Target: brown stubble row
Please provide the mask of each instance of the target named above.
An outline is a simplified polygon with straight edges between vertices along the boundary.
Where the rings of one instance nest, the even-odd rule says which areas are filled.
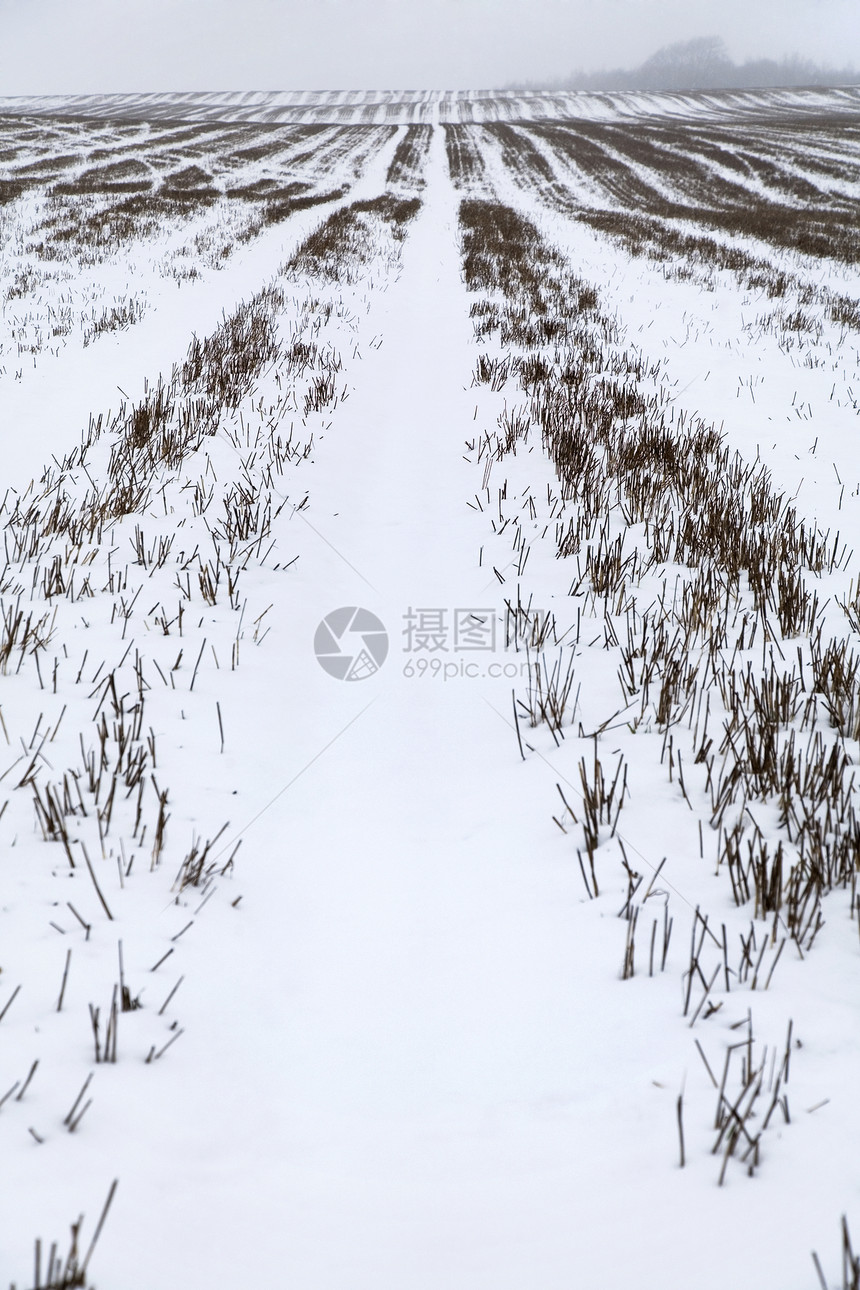
[[[492,142],[514,179],[553,210],[581,221],[614,240],[633,256],[643,255],[661,264],[667,277],[711,285],[714,270],[731,271],[744,288],[777,300],[796,296],[796,305],[762,321],[785,334],[816,331],[816,320],[804,311],[808,305],[820,305],[827,319],[860,330],[860,302],[818,284],[814,261],[830,258],[850,266],[860,259],[860,212],[851,188],[856,182],[860,129],[855,118],[800,118],[733,125],[692,123],[518,122],[459,128],[462,144],[479,150],[481,135]],[[565,176],[575,178],[591,192],[585,203],[568,187]],[[794,268],[786,267],[786,254],[796,253]]]
[[[472,293],[476,341],[493,350],[478,355],[474,383],[505,392],[517,384],[524,402],[505,411],[477,447],[487,486],[491,466],[538,442],[554,467],[559,493],[548,492],[550,537],[569,577],[570,612],[558,607],[541,623],[519,593],[509,602],[510,634],[528,652],[530,684],[514,705],[519,752],[526,757],[525,729],[545,726],[557,745],[577,727],[576,651],[598,648],[618,660],[619,708],[593,732],[578,722],[578,738],[592,737],[593,749],[563,790],[559,828],[581,834],[575,852],[588,898],[595,899],[612,879],[606,868],[620,849],[627,887],[622,979],[636,973],[636,935],[654,891],[629,861],[623,837],[628,762],[608,767],[602,746],[607,728],[660,737],[660,762],[685,805],[697,815],[703,862],[705,827],[735,904],[753,915],[735,958],[727,930],[696,910],[690,954],[682,973],[684,1013],[691,1028],[719,1011],[734,991],[767,989],[787,944],[801,957],[809,955],[824,924],[824,898],[834,890],[846,891],[860,932],[857,868],[860,827],[852,784],[860,726],[860,654],[845,636],[830,636],[814,581],[844,568],[851,555],[840,538],[804,521],[761,465],[731,452],[720,433],[695,415],[674,412],[656,364],[622,345],[616,321],[601,314],[597,294],[523,216],[496,202],[466,197],[460,208],[464,278]],[[778,1068],[767,1050],[753,1055],[751,1016],[744,1046],[727,1052],[715,1123],[720,1183],[734,1158],[752,1173],[760,1161],[763,1132],[776,1116],[788,1124],[787,1052]],[[672,926],[665,915],[651,921],[648,975],[665,968]],[[494,505],[488,485],[478,500],[501,532],[507,478]],[[529,547],[514,518],[518,577],[524,570]],[[766,837],[755,816],[776,810],[777,830]],[[557,619],[574,611],[575,627],[562,631]],[[844,613],[855,624],[859,606],[846,599]],[[659,596],[639,590],[663,578]],[[684,1159],[682,1104],[677,1111]]]
[[[79,446],[52,464],[22,496],[9,490],[0,509],[5,558],[0,573],[0,673],[17,687],[29,686],[44,708],[17,756],[0,702],[0,738],[6,737],[10,764],[0,767],[3,828],[34,825],[72,899],[56,904],[54,930],[89,943],[123,934],[125,900],[155,898],[162,910],[166,870],[171,903],[186,908],[184,921],[148,970],[174,965],[200,914],[233,873],[242,835],[227,835],[228,822],[183,844],[175,820],[183,805],[165,776],[163,727],[168,716],[198,723],[222,755],[229,740],[221,703],[244,648],[261,646],[267,634],[266,615],[250,608],[240,582],[247,569],[288,570],[294,562],[278,544],[293,531],[278,529],[279,514],[302,512],[309,500],[290,501],[294,472],[314,451],[314,431],[345,397],[343,359],[328,336],[342,315],[351,334],[351,307],[343,302],[350,285],[372,290],[396,269],[403,239],[420,202],[389,193],[335,212],[298,249],[276,277],[203,338],[193,337],[184,358],[137,401],[124,403],[115,415],[93,416]],[[156,1015],[146,1004],[138,961],[127,975],[122,941],[116,941],[118,972],[81,1014],[94,1069],[140,1060],[157,1070],[183,1034],[174,1002],[185,975],[165,985]],[[41,1290],[89,1286],[87,1266],[102,1224],[82,1255],[78,1220],[66,1256],[36,1241],[34,1277]],[[91,1070],[61,1125],[63,1134],[84,1134],[94,1114]],[[79,1012],[78,951],[67,951],[55,1011]],[[43,1060],[12,1088],[4,1115],[27,1113],[26,1094],[47,1063]],[[45,1153],[59,1132],[43,1106],[27,1131]],[[104,658],[82,645],[80,630],[99,620]],[[0,1005],[0,1025],[27,990],[26,978]],[[233,617],[226,636],[210,627],[217,607]],[[113,631],[118,657],[106,652]]]

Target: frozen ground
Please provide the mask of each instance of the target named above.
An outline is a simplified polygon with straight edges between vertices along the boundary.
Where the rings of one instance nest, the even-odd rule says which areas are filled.
[[[840,1285],[840,1214],[858,1231],[858,910],[855,883],[823,895],[824,925],[808,950],[733,895],[686,718],[674,728],[687,786],[667,772],[667,727],[629,725],[598,601],[578,591],[578,557],[556,555],[559,484],[536,431],[492,464],[479,445],[525,398],[517,385],[473,382],[478,353],[503,354],[492,341],[476,343],[462,268],[458,204],[465,192],[511,204],[559,248],[615,321],[614,351],[636,347],[661,368],[648,379],[672,410],[715,423],[748,462],[759,457],[802,516],[856,546],[860,500],[858,332],[831,320],[818,296],[814,328],[797,334],[760,323],[775,305],[724,269],[681,281],[578,222],[504,165],[497,141],[482,142],[485,177],[456,190],[438,125],[425,160],[420,209],[400,234],[368,222],[363,266],[335,280],[294,252],[333,209],[381,194],[402,130],[373,151],[349,194],[266,229],[201,280],[158,287],[142,320],[85,347],[77,336],[22,375],[0,376],[6,550],[0,789],[0,1135],[6,1168],[0,1223],[0,1278],[29,1287],[39,1234],[44,1285],[51,1241],[65,1259],[69,1225],[84,1211],[84,1252],[114,1178],[120,1181],[88,1272],[100,1290],[290,1284],[303,1290],[561,1290],[577,1285],[812,1290],[816,1248],[830,1285]],[[284,293],[274,316],[281,347],[181,460],[146,479],[140,503],[85,536],[47,525],[51,497],[68,496],[70,514],[111,477],[110,444],[187,349],[272,282]],[[560,737],[513,716],[512,691],[526,703],[533,655],[504,641],[516,600],[553,614],[575,677]],[[388,629],[388,657],[371,677],[344,683],[322,670],[313,649],[320,620],[344,605],[369,609]],[[629,794],[612,830],[600,826],[596,897],[580,869],[581,823],[567,816],[556,786],[580,815],[585,774],[598,754],[608,776],[625,759]],[[760,1065],[764,1092],[745,1130],[761,1134],[754,1176],[716,1140],[717,1088],[733,1043],[726,1096],[742,1110],[745,1084]],[[732,974],[686,992],[698,909],[725,938]],[[780,250],[773,263],[819,289],[858,299],[857,267]],[[815,580],[825,634],[859,643],[838,603],[857,594],[857,559]],[[643,880],[633,976],[622,980],[632,898],[621,856]],[[117,1060],[96,1061],[91,1008],[100,1008],[99,1047],[123,982],[130,1006],[111,1021]],[[752,804],[769,841],[783,837],[775,803]],[[68,457],[100,412],[105,426],[82,460]],[[753,926],[758,989],[738,955]],[[657,599],[662,579],[652,571],[631,594]],[[283,354],[300,343],[318,347],[307,368]],[[806,640],[773,636],[791,662]],[[705,945],[704,984],[724,958]],[[18,613],[40,625],[22,649]],[[675,928],[661,965],[664,906]],[[14,548],[15,536],[37,532],[35,549]],[[315,404],[314,381],[334,378]],[[39,501],[35,529],[21,518]],[[843,746],[856,765],[856,733]]]

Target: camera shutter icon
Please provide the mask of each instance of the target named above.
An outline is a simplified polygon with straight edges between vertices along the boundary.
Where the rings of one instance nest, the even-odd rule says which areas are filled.
[[[317,628],[314,639],[314,650],[321,667],[330,675],[339,680],[352,682],[366,679],[379,671],[387,656],[389,648],[388,634],[381,620],[369,610],[352,606],[335,610],[326,615]]]

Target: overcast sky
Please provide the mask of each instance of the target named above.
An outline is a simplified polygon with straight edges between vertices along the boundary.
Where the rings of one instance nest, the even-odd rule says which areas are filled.
[[[397,88],[480,88],[560,76],[572,70],[637,65],[664,44],[709,35],[722,36],[733,59],[796,54],[833,66],[860,65],[860,0],[529,0],[310,0],[0,0],[0,94],[181,90]]]

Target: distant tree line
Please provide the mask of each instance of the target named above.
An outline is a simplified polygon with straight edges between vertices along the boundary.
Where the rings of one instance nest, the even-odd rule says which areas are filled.
[[[620,90],[666,91],[812,87],[860,84],[860,73],[853,69],[824,68],[809,60],[794,56],[777,60],[765,58],[736,63],[730,58],[723,41],[717,37],[706,37],[664,46],[635,69],[615,69],[589,73],[577,72],[551,81],[522,83],[508,87],[512,89],[553,89],[601,91]]]

